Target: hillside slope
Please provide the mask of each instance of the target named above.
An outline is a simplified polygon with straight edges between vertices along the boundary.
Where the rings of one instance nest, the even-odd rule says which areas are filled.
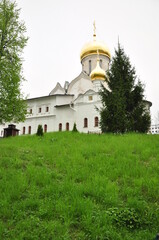
[[[72,239],[97,240],[138,240],[142,239],[147,240],[153,239],[159,230],[159,135],[141,135],[137,134],[119,135],[90,135],[68,132],[60,132],[58,133],[49,133],[40,138],[36,136],[23,136],[5,139],[0,140],[0,239],[18,239],[33,240],[40,239],[67,240]]]

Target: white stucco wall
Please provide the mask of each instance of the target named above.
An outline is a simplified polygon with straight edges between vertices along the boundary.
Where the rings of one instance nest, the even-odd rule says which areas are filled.
[[[81,132],[87,133],[90,132],[99,132],[100,130],[100,128],[99,127],[95,127],[94,121],[97,116],[99,120],[100,118],[99,113],[96,109],[97,106],[99,108],[101,105],[100,99],[98,94],[93,91],[88,91],[82,96],[81,96],[76,100],[75,105],[76,115],[76,119],[77,129]],[[88,120],[88,127],[84,127],[84,118],[87,118]],[[92,100],[89,99],[90,95]]]

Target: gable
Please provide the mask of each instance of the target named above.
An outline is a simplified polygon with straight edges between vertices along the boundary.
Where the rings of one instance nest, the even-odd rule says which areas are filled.
[[[49,95],[61,94],[65,94],[65,91],[63,87],[62,89],[62,87],[59,82],[58,82],[55,87],[50,93]]]
[[[79,94],[77,98],[74,100],[74,104],[82,103],[87,104],[93,103],[93,104],[98,101],[100,101],[100,98],[98,93],[91,89],[90,89],[83,94]]]
[[[74,94],[74,95],[76,99],[79,94],[84,94],[87,90],[92,89],[93,89],[93,84],[89,76],[88,76],[84,73],[82,72],[81,74],[70,83],[68,90],[68,94]]]

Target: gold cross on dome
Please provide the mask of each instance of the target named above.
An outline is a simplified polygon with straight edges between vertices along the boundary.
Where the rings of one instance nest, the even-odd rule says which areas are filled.
[[[97,48],[97,62],[99,59],[99,50]]]
[[[94,28],[94,36],[96,36],[96,25],[94,20],[93,24]]]

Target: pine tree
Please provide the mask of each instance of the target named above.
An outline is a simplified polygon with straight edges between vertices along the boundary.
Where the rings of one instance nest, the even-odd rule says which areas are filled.
[[[101,117],[100,124],[102,132],[122,133],[135,131],[136,132],[147,132],[150,125],[150,116],[148,112],[145,107],[144,96],[144,87],[142,83],[137,79],[134,67],[132,67],[129,58],[125,54],[123,49],[118,43],[118,48],[115,52],[115,56],[113,57],[112,62],[110,68],[108,72],[108,78],[106,81],[108,85],[108,90],[103,86],[99,94],[100,94],[103,107],[100,110],[100,115]]]
[[[11,122],[11,121],[15,122],[24,121],[25,117],[27,106],[26,108],[26,103],[23,99],[23,95],[21,93],[21,84],[23,80],[22,71],[22,59],[21,55],[24,48],[27,42],[27,37],[24,36],[26,29],[23,23],[19,21],[19,8],[18,10],[15,2],[12,3],[8,0],[2,0],[0,3],[0,123],[7,122]]]
[[[37,131],[36,135],[39,136],[43,136],[44,132],[43,134],[43,130],[42,125],[38,125]]]
[[[77,127],[75,122],[73,126],[72,132],[78,132]]]

